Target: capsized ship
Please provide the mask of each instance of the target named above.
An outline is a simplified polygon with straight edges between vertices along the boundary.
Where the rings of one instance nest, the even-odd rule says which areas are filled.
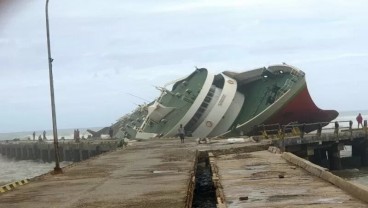
[[[303,123],[329,122],[339,116],[336,110],[321,110],[314,103],[308,91],[304,72],[290,65],[283,64],[265,67],[239,73],[235,72],[225,71],[219,74],[212,74],[205,68],[198,68],[187,77],[174,82],[171,90],[165,87],[159,88],[161,94],[157,99],[148,104],[139,106],[134,112],[121,118],[119,126],[124,136],[131,138],[140,138],[144,139],[158,136],[169,137],[176,136],[178,127],[182,124],[187,135],[202,138],[206,137],[243,135],[256,133],[255,127],[261,124],[272,124],[277,123],[284,125],[294,122]],[[306,132],[316,130],[317,126],[309,126]]]

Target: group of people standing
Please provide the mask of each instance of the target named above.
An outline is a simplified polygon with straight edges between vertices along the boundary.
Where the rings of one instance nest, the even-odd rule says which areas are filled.
[[[46,131],[43,131],[42,137],[41,135],[39,135],[38,140],[40,141],[47,140],[46,135]],[[36,138],[36,133],[35,130],[32,134],[33,138],[34,142]]]
[[[80,140],[80,133],[79,129],[75,129],[74,131],[73,138],[75,140]]]

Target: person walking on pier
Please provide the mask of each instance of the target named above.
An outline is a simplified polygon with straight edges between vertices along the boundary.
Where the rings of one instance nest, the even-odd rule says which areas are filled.
[[[363,123],[363,119],[361,113],[359,113],[359,114],[356,118],[356,119],[358,123],[358,130],[360,125],[361,125],[363,129],[362,121]]]
[[[112,140],[113,137],[113,130],[111,126],[109,130],[109,135]]]
[[[178,130],[178,134],[181,140],[181,143],[184,143],[185,132],[183,127],[181,123],[180,126]]]

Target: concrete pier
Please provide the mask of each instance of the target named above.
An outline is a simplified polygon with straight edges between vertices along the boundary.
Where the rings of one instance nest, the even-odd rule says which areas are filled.
[[[179,140],[165,138],[148,140],[130,143],[127,147],[80,162],[63,169],[64,173],[59,175],[47,174],[33,179],[28,184],[0,194],[0,206],[17,208],[38,207],[82,207],[86,208],[99,207],[143,207],[158,208],[165,207],[172,208],[183,207],[190,208],[195,194],[196,172],[198,154],[209,157],[207,161],[211,171],[209,175],[214,185],[215,194],[214,203],[217,207],[333,207],[368,207],[366,203],[357,199],[361,197],[361,189],[347,185],[343,180],[326,171],[322,176],[311,174],[323,168],[310,169],[311,173],[300,167],[287,161],[280,154],[276,154],[265,151],[272,142],[266,140],[255,142],[251,139],[237,140],[213,139],[207,143],[199,144],[193,139],[185,139],[185,144],[181,144]],[[339,188],[352,189],[357,198]],[[87,153],[79,152],[79,158],[87,157]]]
[[[352,197],[342,190],[319,178],[310,174],[302,169],[285,161],[280,154],[274,154],[267,151],[261,151],[257,152],[223,155],[215,157],[215,164],[218,168],[218,172],[224,195],[225,203],[228,208],[235,207],[317,207],[321,208],[326,207],[367,207],[368,205],[361,201]]]
[[[46,175],[35,179],[26,185],[0,195],[0,201],[1,207],[12,207],[27,208],[40,207],[44,208],[55,207],[68,207],[72,208],[79,207],[87,208],[104,207],[148,207],[152,208],[173,207],[187,207],[186,204],[191,204],[189,187],[194,187],[190,185],[193,181],[195,158],[196,160],[196,149],[191,147],[195,143],[187,144],[180,144],[178,140],[149,140],[151,141],[138,142],[131,146],[108,153],[89,160],[82,161],[76,165],[63,169],[64,173],[59,175]],[[84,157],[82,152],[81,157]]]
[[[316,133],[306,134],[302,137],[299,135],[291,135],[275,139],[274,145],[279,147],[283,152],[292,152],[300,157],[304,158],[324,167],[334,170],[340,170],[344,168],[344,164],[351,168],[352,167],[357,168],[368,165],[368,139],[367,128],[363,129],[352,129],[349,131],[339,131],[337,128],[334,133]],[[340,151],[343,150],[345,145],[349,145],[352,146],[352,158],[348,159],[341,159]]]

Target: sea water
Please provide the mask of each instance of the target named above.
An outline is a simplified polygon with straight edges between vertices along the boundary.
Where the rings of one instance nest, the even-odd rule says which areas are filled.
[[[0,154],[0,186],[11,182],[33,177],[47,173],[53,170],[55,163],[49,163],[41,161],[23,160],[18,161],[14,159],[10,159]],[[33,130],[28,132],[2,133],[0,133],[0,140],[10,140],[17,139],[26,140],[29,138],[33,141],[33,135],[32,137]],[[64,137],[66,139],[73,139],[74,129],[63,129],[58,131],[58,137],[60,138]],[[46,130],[46,137],[51,143],[53,137],[52,130]],[[80,137],[85,136],[83,137],[87,138],[89,134],[86,130],[88,129],[79,129],[80,133]],[[63,167],[73,162],[61,162],[59,166]],[[39,135],[42,135],[43,131],[36,131],[36,141]],[[88,128],[95,131],[96,131],[102,128],[96,127],[98,128]]]
[[[1,153],[0,155],[0,185],[3,185],[11,182],[18,181],[23,179],[27,179],[44,174],[51,171],[55,167],[55,163],[47,163],[40,161],[25,160],[17,161],[14,159],[9,159],[5,156],[1,156]],[[59,167],[64,167],[73,162],[61,162]]]
[[[333,171],[334,174],[346,179],[347,180],[354,183],[364,185],[368,187],[368,167],[361,167],[363,168],[349,169],[341,170],[337,171]]]

